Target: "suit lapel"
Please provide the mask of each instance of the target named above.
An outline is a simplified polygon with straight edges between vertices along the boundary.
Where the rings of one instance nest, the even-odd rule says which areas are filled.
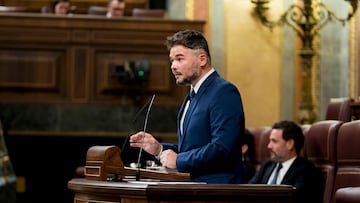
[[[202,96],[206,91],[210,85],[211,83],[218,74],[215,72],[213,72],[203,83],[196,94],[196,95],[191,101],[185,116],[184,121],[183,132],[186,132],[187,127],[189,126],[188,124],[190,121],[193,113],[197,106],[199,101]]]
[[[178,110],[177,121],[177,126],[181,127],[180,126],[180,122],[182,114],[183,114],[186,103],[189,98],[189,93],[188,93],[181,105],[179,111]],[[178,128],[178,132],[179,130],[181,128]]]
[[[273,161],[272,161],[267,170],[265,171],[263,183],[266,184],[268,183],[266,182],[268,182],[271,175],[276,166],[277,163]]]
[[[191,116],[196,108],[197,105],[200,99],[205,92],[208,87],[215,78],[219,76],[215,70],[208,78],[207,77],[201,86],[196,94],[196,95],[191,101],[185,116],[183,126],[183,134],[181,134],[180,129],[180,120],[184,110],[186,103],[186,102],[189,97],[189,93],[188,95],[181,106],[179,112],[177,119],[178,126],[178,143],[179,151],[185,139],[185,136],[187,136],[186,131],[189,125],[188,124],[191,120]]]
[[[185,133],[188,126],[189,121],[190,123],[191,116],[198,102],[197,96],[200,96],[198,95],[194,98],[193,98],[189,105],[189,106],[184,119],[183,129],[183,133],[184,131]]]
[[[299,162],[299,157],[297,157],[291,165],[284,176],[281,182],[281,184],[285,184],[289,183],[289,181],[291,178],[292,176],[293,178],[293,174],[296,169]]]
[[[177,124],[178,128],[177,126],[178,142],[178,149],[180,149],[184,139],[184,137],[181,132],[180,128],[181,122],[180,123],[182,115],[184,112],[185,107],[187,102],[189,99],[190,98],[189,93],[188,93],[183,102],[179,110],[177,117]],[[185,118],[184,121],[185,123]],[[184,133],[184,128],[183,131]]]

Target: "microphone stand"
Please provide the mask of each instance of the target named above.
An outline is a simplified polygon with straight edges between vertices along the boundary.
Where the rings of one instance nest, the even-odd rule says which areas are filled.
[[[140,162],[141,156],[143,149],[144,139],[146,131],[147,124],[150,110],[152,106],[155,96],[155,93],[152,97],[149,105],[147,111],[144,123],[143,134],[142,138],[141,145],[138,157],[137,163],[136,180],[137,181],[141,180],[140,179]]]
[[[150,105],[151,100],[148,101],[148,102],[144,104],[141,108],[136,114],[131,122],[132,126],[135,122],[135,120],[136,122],[139,116],[141,112],[142,113],[145,108],[149,105]],[[123,152],[130,137],[131,133],[127,136],[126,137],[123,143],[121,150],[121,156]],[[129,123],[129,129],[133,129],[132,128]]]

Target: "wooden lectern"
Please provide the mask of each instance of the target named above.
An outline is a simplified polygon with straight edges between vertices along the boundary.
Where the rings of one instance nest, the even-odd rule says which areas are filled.
[[[170,182],[166,181],[162,182],[120,182],[98,181],[83,179],[73,179],[68,182],[68,188],[74,192],[74,203],[209,203],[292,203],[294,188],[288,185],[268,185],[236,184],[205,184],[190,182]]]
[[[165,168],[154,170],[150,169],[138,168],[125,167],[121,159],[120,154],[121,151],[119,147],[115,146],[93,146],[88,149],[86,156],[86,165],[84,169],[84,174],[86,179],[93,180],[99,180],[103,181],[108,180],[122,181],[122,180],[130,178],[135,178],[139,175],[141,179],[150,179],[170,181],[190,181],[190,175],[187,173],[181,173],[174,170],[165,169]]]
[[[190,180],[189,174],[181,173],[174,171],[157,171],[141,169],[140,174],[142,178],[158,179],[163,181],[102,181],[114,178],[118,178],[122,179],[126,176],[136,176],[137,169],[128,168],[124,166],[120,156],[120,149],[115,146],[95,146],[88,149],[86,159],[85,178],[77,178],[73,179],[68,182],[68,188],[74,192],[74,203],[91,203],[95,202],[118,203],[200,203],[208,202],[217,203],[291,203],[293,197],[294,187],[287,185],[263,185],[241,184],[209,184],[187,181]]]

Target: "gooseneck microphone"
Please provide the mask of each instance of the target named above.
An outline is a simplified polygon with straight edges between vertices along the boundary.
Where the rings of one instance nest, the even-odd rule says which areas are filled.
[[[142,137],[140,150],[139,153],[136,168],[137,166],[136,176],[136,180],[139,181],[140,179],[140,164],[141,156],[143,149],[142,145],[144,144],[144,139],[146,131],[147,124],[149,115],[153,102],[155,98],[155,94],[154,94],[151,99],[147,111],[144,122],[143,133]]]
[[[150,99],[148,102],[146,102],[136,114],[133,119],[129,125],[129,129],[131,128],[130,126],[134,124],[138,119],[140,115],[146,107],[148,107],[151,101]],[[121,150],[121,155],[122,153],[123,152],[130,137],[131,133],[127,136],[126,137],[123,143]]]

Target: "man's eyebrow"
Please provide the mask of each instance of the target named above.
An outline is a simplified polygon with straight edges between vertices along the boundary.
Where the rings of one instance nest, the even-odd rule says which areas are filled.
[[[180,53],[179,53],[175,55],[175,57],[182,56],[184,56],[184,54]]]
[[[182,56],[184,56],[184,54],[180,53],[177,54],[173,56],[169,56],[169,58],[174,58]]]

